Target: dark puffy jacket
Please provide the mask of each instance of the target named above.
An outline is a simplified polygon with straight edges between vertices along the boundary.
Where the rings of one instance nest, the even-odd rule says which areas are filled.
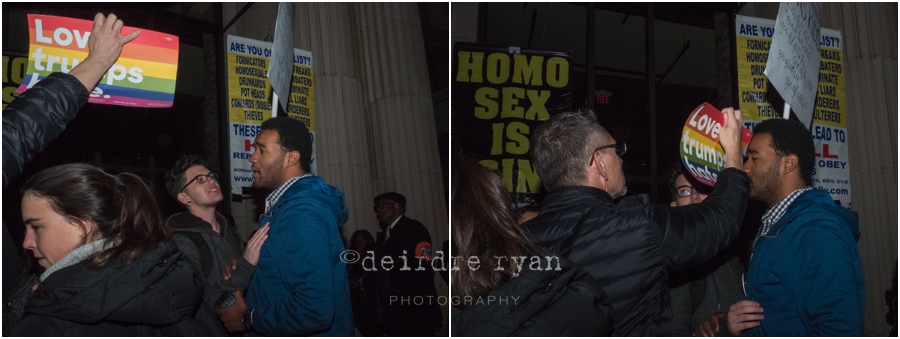
[[[25,307],[25,316],[13,335],[18,336],[218,336],[225,335],[210,307],[202,305],[203,287],[187,258],[171,243],[163,242],[157,247],[125,267],[116,259],[99,269],[89,269],[87,260],[52,273],[42,282]]]
[[[736,168],[721,171],[713,190],[704,202],[681,207],[670,207],[650,201],[648,196],[643,194],[624,198],[617,206],[609,194],[597,188],[581,186],[561,188],[548,193],[540,209],[539,216],[524,224],[539,245],[570,260],[591,274],[601,285],[609,297],[613,307],[616,334],[628,336],[657,336],[666,335],[663,325],[673,320],[667,290],[668,272],[680,268],[701,264],[725,248],[737,236],[747,202],[750,181],[746,174]]]
[[[26,162],[30,160],[61,134],[68,122],[75,118],[80,108],[87,102],[89,93],[82,83],[73,76],[61,73],[54,73],[40,81],[30,89],[22,93],[5,108],[2,115],[3,125],[2,137],[3,141],[3,189],[12,180],[20,175]]]
[[[597,282],[586,272],[578,268],[567,260],[559,257],[559,270],[532,270],[526,265],[520,276],[512,279],[478,303],[461,311],[454,308],[451,336],[486,336],[490,337],[509,336],[609,336],[612,332],[612,311],[606,294]],[[553,269],[557,267],[555,261],[549,264]],[[452,304],[460,304],[463,300],[454,300]]]
[[[2,119],[2,137],[3,141],[2,160],[2,183],[4,191],[8,183],[18,177],[23,170],[24,164],[29,161],[60,135],[67,125],[77,114],[79,110],[88,99],[89,92],[79,80],[73,76],[61,73],[53,73],[20,95],[3,110]],[[2,225],[3,229],[3,295],[7,295],[19,279],[21,270],[18,252],[4,221]]]

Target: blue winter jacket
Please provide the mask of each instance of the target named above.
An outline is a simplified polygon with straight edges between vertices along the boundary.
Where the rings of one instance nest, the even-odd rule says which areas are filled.
[[[785,214],[771,228],[767,236],[758,238],[751,259],[745,283],[745,287],[748,299],[758,302],[763,309],[764,318],[759,326],[745,332],[743,336],[863,336],[865,286],[863,272],[856,242],[859,238],[858,217],[856,212],[836,205],[827,192],[820,190],[810,190],[800,195],[788,208]]]
[[[253,312],[254,335],[277,336],[354,336],[352,314],[345,263],[340,260],[345,249],[339,230],[348,217],[348,211],[344,204],[344,194],[337,189],[328,185],[317,175],[300,179],[287,189],[279,200],[269,212],[261,216],[260,227],[270,222],[268,236],[261,249],[256,272],[248,288],[246,302]]]

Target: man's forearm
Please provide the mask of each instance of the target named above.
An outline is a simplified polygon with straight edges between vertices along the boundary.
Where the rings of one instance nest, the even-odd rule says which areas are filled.
[[[248,287],[253,275],[256,271],[256,267],[248,262],[243,257],[237,258],[237,265],[236,269],[231,272],[231,279],[228,281],[233,288],[237,290],[244,290]]]

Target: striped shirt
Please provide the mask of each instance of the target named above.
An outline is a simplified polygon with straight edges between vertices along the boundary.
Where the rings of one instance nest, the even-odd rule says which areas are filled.
[[[281,197],[287,189],[291,187],[295,182],[305,177],[314,176],[314,174],[308,173],[303,175],[291,178],[280,187],[271,193],[266,199],[265,213],[268,213],[273,206],[279,201]]]

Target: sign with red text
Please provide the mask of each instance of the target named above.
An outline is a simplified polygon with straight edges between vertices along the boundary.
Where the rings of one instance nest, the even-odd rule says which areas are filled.
[[[685,169],[695,178],[704,184],[710,186],[714,185],[720,172],[724,167],[725,156],[724,151],[718,141],[721,130],[724,123],[724,114],[708,103],[703,103],[692,112],[685,124],[680,145],[680,155]],[[742,153],[752,138],[752,132],[742,126],[741,145]]]
[[[259,133],[262,122],[271,118],[273,105],[271,84],[266,74],[272,55],[272,43],[229,35],[226,40],[226,62],[228,86],[229,137],[230,141],[232,193],[240,195],[243,187],[250,187],[253,182],[249,159],[254,150],[253,145],[255,138]],[[291,61],[291,68],[286,70],[290,79],[286,113],[288,117],[299,120],[307,126],[312,142],[310,171],[316,174],[317,164],[316,159],[313,61],[311,52],[294,48]]]
[[[174,98],[178,61],[179,43],[178,36],[142,29],[140,35],[134,40],[124,45],[119,57],[94,89],[88,101],[92,103],[150,108],[172,107]],[[39,81],[54,72],[67,73],[88,55],[88,41],[94,21],[53,16],[31,14],[27,16],[30,35],[29,60],[24,82],[16,90],[20,93],[31,87]],[[121,32],[122,36],[130,33],[138,28],[124,26]]]
[[[849,150],[847,142],[847,117],[849,113],[846,108],[843,43],[841,31],[821,27],[819,40],[818,75],[810,132],[816,146],[816,164],[813,177],[813,187],[827,191],[834,200],[849,202],[851,198],[851,192],[849,164]],[[764,72],[769,56],[769,51],[775,30],[775,21],[771,20],[737,15],[735,20],[736,30],[738,87],[740,94],[739,103],[745,126],[751,129],[760,122],[767,119],[780,117],[781,107],[773,107],[766,98],[767,87]]]

